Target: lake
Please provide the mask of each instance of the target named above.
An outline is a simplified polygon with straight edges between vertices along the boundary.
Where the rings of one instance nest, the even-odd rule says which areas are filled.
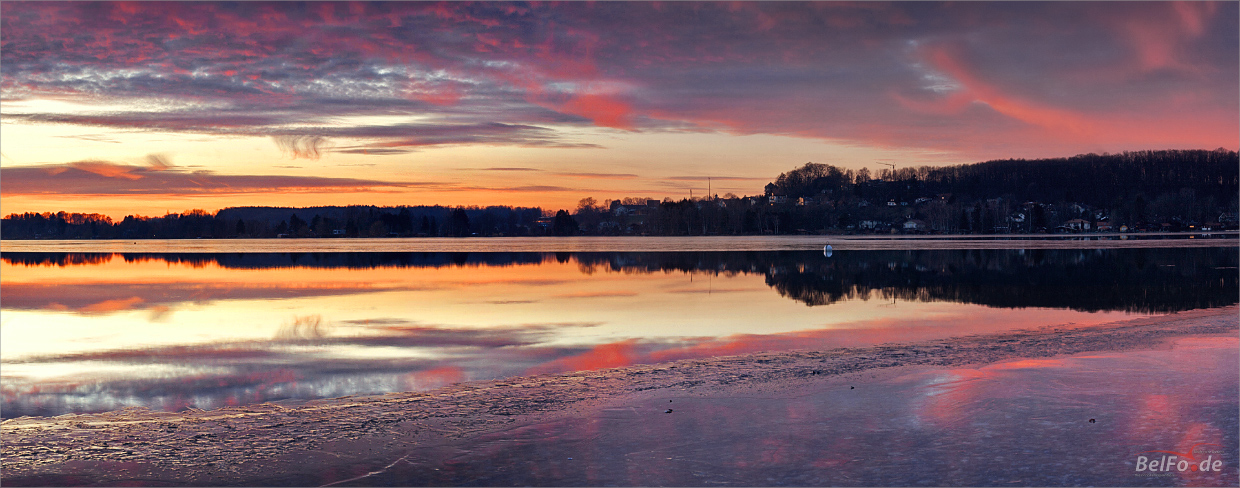
[[[458,382],[768,351],[835,348],[932,339],[1065,324],[1083,327],[1132,318],[1235,304],[1240,296],[1235,235],[1176,239],[864,239],[815,236],[776,238],[417,239],[209,241],[5,241],[0,259],[0,354],[4,417],[109,411],[133,405],[168,411],[402,391],[427,390]]]

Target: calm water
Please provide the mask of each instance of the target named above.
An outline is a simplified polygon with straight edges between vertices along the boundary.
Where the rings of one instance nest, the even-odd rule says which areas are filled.
[[[453,252],[149,252],[161,245],[179,250],[208,244],[143,242],[137,252],[125,242],[87,248],[109,252],[16,252],[8,241],[0,261],[0,350],[4,417],[103,411],[132,406],[171,410],[436,388],[453,382],[762,351],[870,345],[1069,323],[1085,326],[1134,317],[1233,304],[1239,296],[1236,247],[1225,248],[844,250],[825,256],[818,239],[793,245],[817,250],[655,252],[473,252],[468,245]],[[740,239],[736,249],[762,246]]]

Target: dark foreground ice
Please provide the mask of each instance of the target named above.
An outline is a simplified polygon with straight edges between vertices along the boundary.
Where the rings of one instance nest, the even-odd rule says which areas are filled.
[[[16,419],[3,423],[4,485],[454,485],[897,486],[914,485],[1009,486],[1237,486],[1240,374],[1236,306],[1084,329],[1058,328],[912,344],[830,351],[751,355],[460,385],[428,394],[405,394],[171,414],[136,410],[90,415]]]
[[[869,381],[861,377],[825,382],[794,391],[727,395],[642,395],[580,415],[484,435],[470,442],[422,453],[357,483],[369,484],[765,486],[769,485],[1094,486],[1237,485],[1237,339],[1196,337],[1175,341],[1169,350],[1139,351],[1038,360],[1014,360],[978,368],[921,370]],[[1221,471],[1135,471],[1138,456],[1159,459],[1169,454],[1145,451],[1189,452],[1196,445],[1194,465],[1206,460],[1221,461]]]

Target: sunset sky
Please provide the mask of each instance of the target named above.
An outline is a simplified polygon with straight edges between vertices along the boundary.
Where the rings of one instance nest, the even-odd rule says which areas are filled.
[[[246,205],[517,205],[572,209],[580,198],[685,197],[716,193],[757,194],[778,174],[811,161],[849,168],[962,164],[997,158],[1030,158],[1149,149],[1240,149],[1240,11],[1236,2],[688,3],[154,3],[5,2],[0,10],[0,153],[0,213],[66,211],[148,215]]]

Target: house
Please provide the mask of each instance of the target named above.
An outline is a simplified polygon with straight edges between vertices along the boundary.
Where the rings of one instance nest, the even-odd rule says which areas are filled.
[[[859,222],[858,227],[862,229],[870,230],[874,230],[880,227],[882,224],[881,222],[873,220],[863,220]]]
[[[1097,232],[1108,232],[1112,231],[1112,224],[1109,222],[1103,221],[1101,222],[1097,222],[1096,227]]]
[[[618,233],[622,230],[619,222],[611,221],[603,221],[598,224],[598,231],[601,233]]]
[[[1074,232],[1089,231],[1091,227],[1090,222],[1082,219],[1073,219],[1065,222],[1063,226],[1066,229]]]
[[[773,205],[776,204],[782,204],[787,202],[787,197],[780,195],[773,195],[769,197],[769,203]]]
[[[910,219],[903,224],[903,230],[910,232],[922,232],[928,230],[928,228],[925,222],[917,219]]]

